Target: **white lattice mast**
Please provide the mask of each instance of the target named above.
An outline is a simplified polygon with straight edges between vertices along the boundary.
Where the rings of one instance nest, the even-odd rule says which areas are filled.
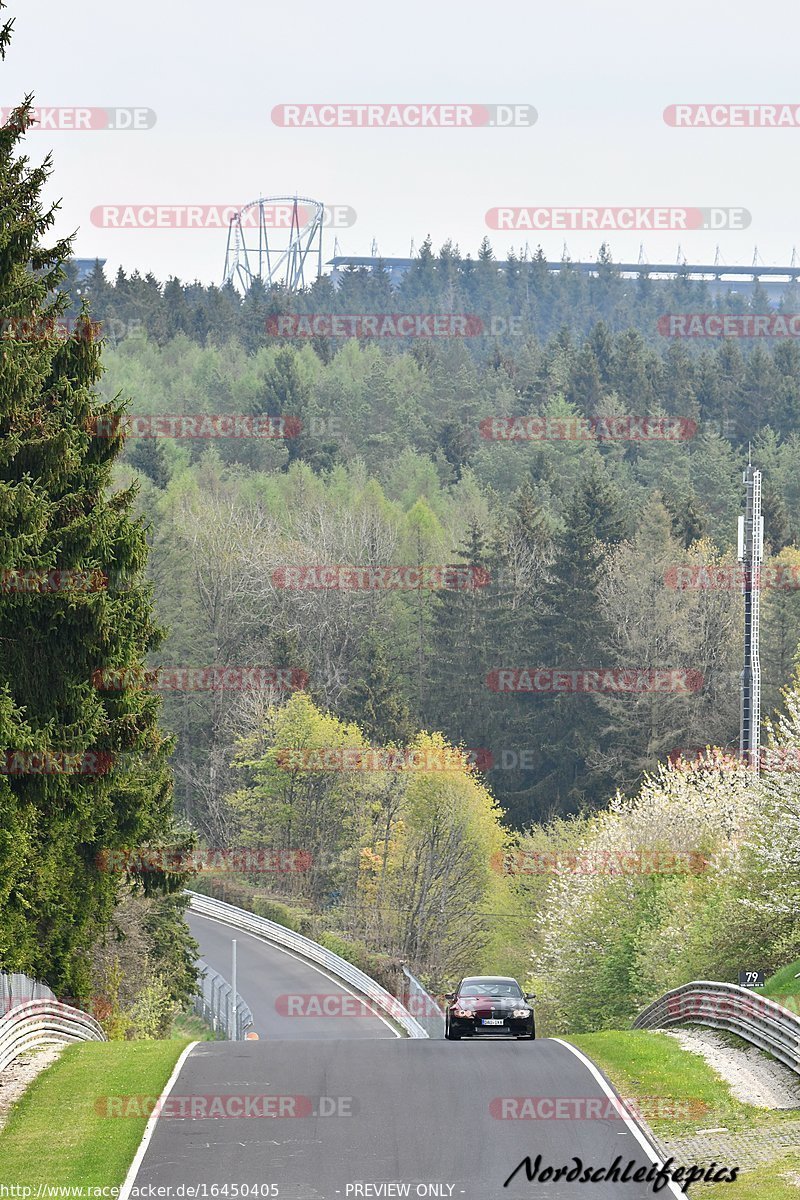
[[[763,518],[761,510],[761,472],[754,469],[750,460],[743,479],[746,489],[746,502],[745,515],[739,517],[739,561],[743,563],[744,627],[744,658],[741,678],[740,751],[742,758],[758,773],[760,765],[761,681],[760,654],[760,607],[761,565],[763,557]]]

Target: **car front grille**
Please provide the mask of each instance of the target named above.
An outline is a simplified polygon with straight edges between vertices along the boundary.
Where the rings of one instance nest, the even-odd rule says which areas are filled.
[[[506,1022],[510,1017],[510,1010],[499,1008],[493,1008],[490,1010],[481,1011],[476,1014],[475,1022],[479,1027],[482,1023],[483,1019],[500,1019]]]

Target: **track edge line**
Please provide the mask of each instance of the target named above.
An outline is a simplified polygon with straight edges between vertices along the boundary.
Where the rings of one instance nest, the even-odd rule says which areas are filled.
[[[599,1068],[581,1051],[570,1043],[560,1038],[556,1037],[549,1039],[565,1047],[583,1063],[603,1089],[608,1098],[620,1103],[621,1109],[621,1116],[642,1147],[651,1156],[652,1162],[660,1167],[664,1165],[663,1151],[654,1142],[649,1134],[642,1128],[631,1114],[624,1111],[624,1103]],[[680,1191],[676,1183],[670,1180],[667,1186],[672,1194],[682,1200],[687,1200],[686,1193]]]
[[[200,1043],[196,1040],[190,1043],[181,1053],[152,1113],[148,1119],[142,1138],[119,1193],[119,1200],[129,1200],[130,1195],[143,1160],[153,1134],[162,1106],[168,1097],[177,1080],[186,1059],[191,1051]]]

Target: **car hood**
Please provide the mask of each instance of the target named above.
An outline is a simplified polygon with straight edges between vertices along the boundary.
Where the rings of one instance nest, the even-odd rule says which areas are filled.
[[[530,1006],[527,1001],[520,997],[466,997],[456,999],[455,1004],[460,1007],[467,1007],[478,1012],[487,1012],[493,1009],[511,1009]]]

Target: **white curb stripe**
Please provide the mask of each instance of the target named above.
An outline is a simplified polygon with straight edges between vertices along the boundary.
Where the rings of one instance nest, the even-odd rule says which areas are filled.
[[[608,1098],[612,1100],[629,1129],[650,1158],[652,1163],[663,1166],[663,1160],[635,1121],[625,1109],[624,1104],[618,1096],[612,1091],[604,1077],[597,1068],[578,1048],[559,1038],[551,1038],[551,1040],[565,1047],[581,1061],[601,1087]],[[677,1184],[671,1180],[667,1185],[668,1192],[682,1200],[687,1200],[686,1193],[680,1191]]]
[[[147,1122],[142,1139],[119,1194],[119,1200],[129,1200],[130,1194],[143,1159],[154,1131],[160,1113],[164,1104],[177,1080],[186,1058],[189,1054],[199,1043],[195,1041],[189,1044],[180,1055],[160,1097]]]

